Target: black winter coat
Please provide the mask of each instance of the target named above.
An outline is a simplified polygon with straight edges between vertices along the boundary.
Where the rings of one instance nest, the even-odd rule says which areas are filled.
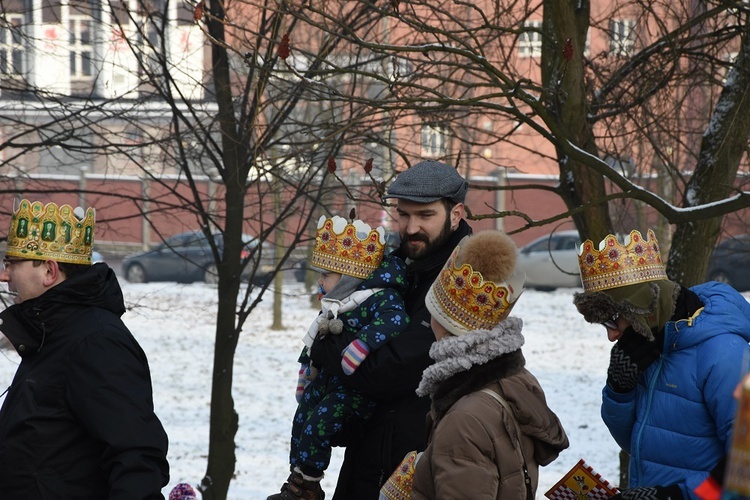
[[[404,297],[410,323],[407,329],[380,349],[371,353],[354,373],[346,378],[347,384],[376,399],[378,403],[373,416],[357,429],[352,430],[337,444],[347,446],[333,500],[377,500],[381,486],[410,450],[425,450],[427,442],[426,418],[430,408],[430,398],[418,397],[415,392],[425,368],[432,363],[429,353],[430,347],[435,340],[430,324],[430,315],[425,305],[426,294],[453,250],[463,237],[471,234],[471,227],[462,219],[459,226],[451,235],[445,245],[428,258],[408,264],[406,271],[410,287]],[[314,344],[312,350],[313,360],[324,368],[343,377],[341,366],[341,352],[347,345],[339,337],[329,335]]]
[[[37,297],[12,306],[0,313],[1,329],[23,358],[0,411],[0,497],[8,500],[63,499],[90,500],[115,499],[162,499],[161,489],[168,483],[167,436],[154,412],[150,372],[144,352],[120,319],[125,310],[122,293],[113,271],[105,264],[96,264],[83,272],[76,274]]]

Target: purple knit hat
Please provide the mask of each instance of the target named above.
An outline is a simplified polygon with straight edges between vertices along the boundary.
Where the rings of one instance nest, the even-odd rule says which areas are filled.
[[[197,500],[197,495],[193,487],[186,483],[179,483],[172,489],[169,495],[169,500]]]

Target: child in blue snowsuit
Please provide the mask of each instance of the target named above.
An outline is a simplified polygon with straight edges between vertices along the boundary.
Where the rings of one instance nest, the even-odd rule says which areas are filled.
[[[401,294],[406,290],[405,263],[396,256],[383,256],[385,248],[382,228],[373,231],[359,220],[342,227],[347,221],[339,217],[328,219],[321,216],[312,261],[312,266],[320,271],[321,310],[303,339],[305,346],[299,359],[301,365],[297,389],[298,407],[293,420],[290,456],[291,474],[279,493],[268,497],[269,500],[280,500],[299,497],[307,491],[305,498],[324,498],[319,482],[331,459],[331,438],[354,419],[368,419],[376,405],[373,399],[346,385],[346,376],[353,373],[370,352],[381,347],[407,327],[408,319]],[[344,376],[324,370],[318,371],[310,361],[309,350],[316,337],[325,335],[344,335],[351,341],[342,354],[342,369]],[[362,248],[369,248],[371,259],[364,266],[352,265],[351,260],[364,261]],[[353,233],[352,227],[363,241],[347,239],[347,232]],[[352,241],[365,244],[358,245],[360,252],[350,250]],[[370,273],[364,278],[360,277],[366,272]]]

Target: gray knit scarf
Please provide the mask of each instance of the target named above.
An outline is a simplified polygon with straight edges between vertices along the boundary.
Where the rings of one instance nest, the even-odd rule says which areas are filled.
[[[520,349],[524,343],[524,338],[521,332],[523,323],[521,318],[515,317],[508,317],[497,325],[492,331],[476,330],[464,335],[447,337],[432,344],[429,355],[436,362],[424,370],[421,381],[416,391],[418,396],[433,395],[439,384],[457,373],[469,370],[472,366],[484,364],[502,355]]]

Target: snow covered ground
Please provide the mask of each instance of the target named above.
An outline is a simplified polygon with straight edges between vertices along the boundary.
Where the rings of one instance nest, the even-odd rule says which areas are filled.
[[[214,288],[201,283],[183,285],[172,283],[130,284],[122,280],[128,311],[123,318],[148,355],[152,374],[156,410],[169,436],[170,483],[164,490],[165,497],[177,482],[198,483],[205,472],[208,441],[210,392],[216,300]],[[526,343],[523,349],[529,370],[536,375],[545,390],[550,407],[558,414],[568,434],[571,445],[557,460],[540,471],[539,498],[582,457],[610,482],[616,483],[618,476],[618,448],[601,421],[599,411],[601,386],[604,382],[610,347],[602,327],[586,324],[571,303],[574,289],[559,289],[554,292],[525,291],[513,311],[513,315],[523,318]],[[271,331],[272,291],[268,292],[260,306],[253,312],[240,338],[235,358],[234,397],[239,419],[236,474],[229,491],[230,499],[262,499],[278,490],[288,474],[288,449],[290,422],[296,406],[294,396],[297,368],[296,359],[301,347],[301,338],[317,311],[310,307],[309,299],[301,284],[286,282],[283,289],[284,331]],[[19,358],[14,352],[3,351],[0,360],[0,384],[10,384]],[[332,463],[322,483],[329,499],[332,494],[344,451],[336,448]]]

